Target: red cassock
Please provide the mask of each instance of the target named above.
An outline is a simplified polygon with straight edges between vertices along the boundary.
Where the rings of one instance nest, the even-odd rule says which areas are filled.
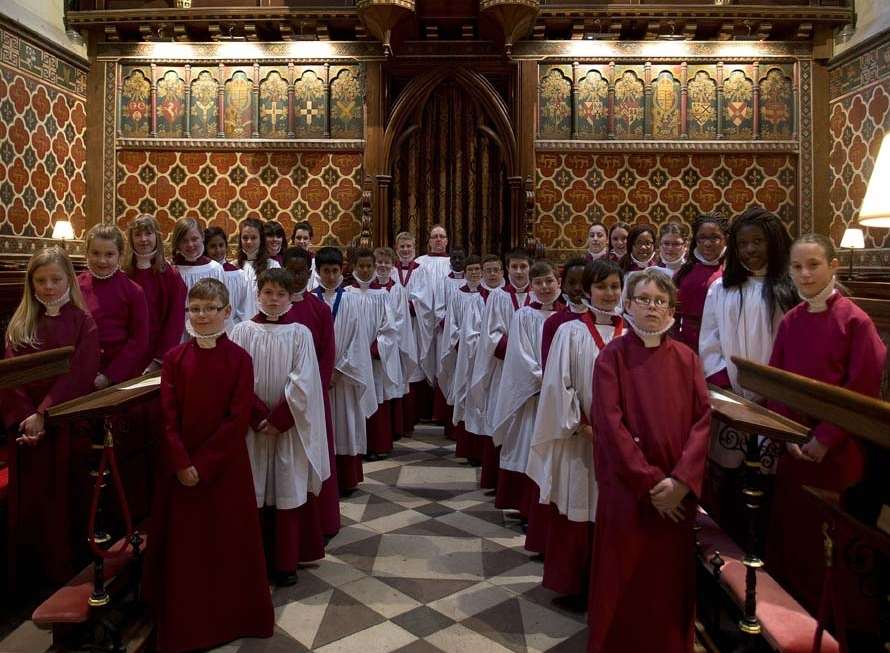
[[[633,331],[610,342],[597,358],[594,375],[595,470],[599,487],[589,601],[589,653],[688,653],[692,652],[695,597],[694,520],[696,498],[701,492],[710,433],[710,409],[708,393],[698,357],[686,346],[665,336],[657,347],[648,348]],[[684,503],[686,518],[679,524],[661,516],[651,504],[649,491],[668,475],[681,481],[691,489]],[[645,627],[641,627],[640,610],[646,608]]]
[[[148,347],[148,309],[143,290],[120,270],[108,279],[96,279],[88,270],[78,275],[78,282],[87,307],[97,325],[100,348],[100,372],[106,376],[112,385],[141,375],[145,367],[144,363]]]
[[[184,328],[184,308],[186,301],[186,287],[178,271],[171,264],[165,264],[163,272],[157,272],[153,268],[143,269],[134,269],[128,272],[128,277],[142,289],[146,299],[148,314],[148,347],[144,359],[143,370],[154,360],[161,361],[166,352],[181,342]]]
[[[14,351],[8,345],[5,352],[7,358],[68,346],[74,347],[69,373],[0,391],[0,406],[7,431],[7,447],[10,481],[8,517],[8,559],[10,592],[18,581],[23,582],[38,569],[53,582],[66,582],[74,570],[76,543],[84,541],[88,505],[82,499],[90,488],[89,476],[90,440],[64,425],[48,429],[47,435],[34,447],[17,445],[18,425],[28,416],[52,406],[90,393],[99,367],[99,344],[96,324],[90,315],[68,301],[56,317],[40,316],[37,329],[38,348],[28,347]]]
[[[207,648],[241,637],[271,637],[273,630],[274,616],[268,584],[250,464],[245,441],[253,399],[253,370],[249,354],[222,335],[213,349],[201,349],[193,340],[173,348],[165,357],[162,370],[161,395],[165,426],[161,465],[151,520],[145,588],[154,609],[158,627],[158,650],[168,652]],[[201,481],[192,488],[178,482],[174,472],[195,465]]]
[[[304,292],[302,301],[293,303],[288,318],[307,327],[311,331],[316,351],[324,398],[324,405],[331,473],[330,477],[323,482],[321,491],[318,497],[318,510],[321,522],[322,533],[326,536],[335,536],[340,528],[339,496],[333,427],[328,389],[332,378],[336,357],[336,349],[332,313],[326,304],[311,293]]]
[[[803,484],[840,493],[861,478],[864,461],[860,444],[841,428],[826,422],[816,422],[797,414],[781,404],[771,402],[769,408],[812,427],[812,436],[830,449],[820,464],[800,461],[789,455],[782,456],[778,464],[767,553],[767,563],[771,572],[790,588],[810,611],[815,612],[821,594],[824,565],[822,526],[824,514],[813,500],[803,493]],[[806,303],[800,304],[787,313],[779,328],[770,362],[771,366],[873,397],[879,397],[881,380],[887,352],[870,318],[851,300],[836,293],[827,299],[827,310],[811,314]],[[853,588],[851,592],[844,592],[844,596],[861,596],[856,580],[843,564],[836,568],[837,581]],[[860,613],[860,607],[848,605],[848,614]]]
[[[678,306],[676,312],[676,319],[679,326],[679,339],[698,354],[699,335],[706,296],[711,283],[722,275],[723,265],[708,266],[697,260],[691,270],[681,278],[678,287]]]

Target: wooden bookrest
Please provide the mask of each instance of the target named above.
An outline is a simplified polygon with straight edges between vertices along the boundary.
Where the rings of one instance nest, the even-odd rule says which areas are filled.
[[[10,388],[46,378],[63,374],[70,370],[70,358],[75,349],[69,346],[46,351],[9,358],[0,360],[0,388]]]

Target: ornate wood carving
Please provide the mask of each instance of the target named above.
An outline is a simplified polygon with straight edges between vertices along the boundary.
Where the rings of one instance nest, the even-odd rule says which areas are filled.
[[[479,5],[481,12],[493,17],[500,25],[503,32],[506,54],[509,56],[515,43],[524,38],[528,33],[540,10],[540,4],[538,0],[480,0]]]
[[[391,40],[392,32],[399,21],[415,12],[415,0],[357,0],[356,9],[360,18],[370,33],[383,44],[384,55],[388,57],[392,55]]]

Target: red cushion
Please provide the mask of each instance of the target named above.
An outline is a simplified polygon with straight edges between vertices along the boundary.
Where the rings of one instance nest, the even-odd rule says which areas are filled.
[[[765,571],[757,570],[757,605],[756,614],[762,625],[764,637],[776,650],[785,653],[811,653],[817,621]],[[709,571],[711,567],[708,563],[716,550],[725,563],[721,568],[720,583],[729,589],[739,606],[744,605],[746,569],[742,562],[744,551],[734,543],[704,511],[700,510],[696,522],[701,529],[698,534],[702,555]],[[827,632],[822,636],[822,652],[827,653],[839,653],[838,642]]]

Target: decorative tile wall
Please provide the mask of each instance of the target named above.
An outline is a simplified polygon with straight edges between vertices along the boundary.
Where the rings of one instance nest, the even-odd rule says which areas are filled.
[[[248,217],[278,220],[290,235],[293,224],[308,220],[313,226],[316,242],[345,246],[361,231],[362,153],[226,152],[122,151],[118,153],[116,172],[116,222],[123,228],[140,212],[154,213],[168,235],[176,220],[184,216],[196,217],[204,226],[220,226],[232,235],[241,220]]]
[[[890,129],[890,34],[883,43],[829,72],[829,84],[831,93],[829,122],[831,139],[831,149],[828,167],[822,175],[822,181],[828,185],[831,214],[821,229],[827,228],[835,243],[839,244],[845,229],[855,224],[883,137]],[[866,229],[866,251],[856,256],[870,267],[890,268],[890,229]]]
[[[86,156],[85,137],[86,122],[85,103],[86,72],[62,60],[22,35],[0,26],[0,237],[50,237],[55,220],[71,220],[77,237],[82,237],[86,224],[84,206],[86,190],[85,173]]]
[[[718,210],[730,218],[756,203],[779,215],[794,235],[798,232],[798,187],[796,154],[611,154],[539,152],[536,159],[537,175],[535,233],[549,253],[563,255],[584,247],[590,222],[600,220],[610,224],[618,221],[660,224],[667,221],[692,222],[699,213]]]

